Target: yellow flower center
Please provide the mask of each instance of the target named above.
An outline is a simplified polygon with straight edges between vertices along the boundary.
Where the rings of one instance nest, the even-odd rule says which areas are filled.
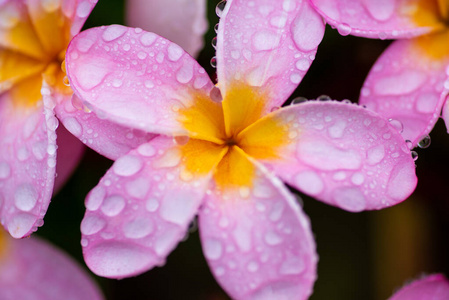
[[[280,147],[284,145],[286,140],[282,123],[273,119],[260,125],[258,121],[266,110],[263,92],[259,91],[255,88],[235,83],[228,91],[222,102],[215,102],[202,95],[196,94],[192,106],[181,110],[181,122],[188,131],[192,133],[187,143],[180,146],[186,174],[206,174],[213,170],[215,181],[219,187],[252,187],[255,169],[248,156],[258,159],[270,160],[279,158]]]
[[[419,26],[429,26],[435,29],[433,33],[418,37],[415,41],[415,43],[420,52],[423,53],[432,59],[436,59],[439,60],[449,58],[449,0],[419,0],[416,5],[410,7],[405,5],[403,11],[411,13],[413,22]]]
[[[70,40],[70,19],[62,13],[60,0],[55,1],[31,2],[26,5],[18,1],[10,1],[0,7],[0,17],[2,21],[0,28],[0,93],[10,91],[14,104],[24,107],[34,106],[41,98],[41,88],[43,79],[60,93],[70,93],[71,89],[63,84],[64,73],[60,68],[65,55],[65,50]]]

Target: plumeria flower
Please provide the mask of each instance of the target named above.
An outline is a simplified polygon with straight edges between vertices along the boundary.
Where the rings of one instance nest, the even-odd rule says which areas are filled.
[[[217,38],[217,87],[213,84],[203,68],[179,46],[153,33],[117,25],[86,30],[73,39],[66,53],[67,76],[79,102],[102,120],[156,136],[119,157],[86,199],[87,210],[81,225],[83,253],[88,266],[98,275],[113,278],[133,276],[163,264],[171,251],[185,236],[190,222],[198,215],[203,251],[214,275],[221,285],[235,299],[305,299],[311,294],[316,275],[317,257],[309,221],[291,193],[282,181],[324,202],[352,211],[379,209],[393,205],[407,198],[416,186],[415,166],[409,150],[399,132],[379,115],[356,105],[333,101],[323,102],[315,101],[279,108],[301,81],[313,59],[324,32],[324,23],[306,1],[229,0],[221,14]]]
[[[206,0],[128,0],[126,3],[126,24],[132,27],[137,27],[157,33],[157,34],[175,42],[191,55],[195,58],[204,45],[203,37],[208,28],[206,16]]]
[[[444,300],[449,299],[449,281],[441,274],[433,274],[435,275],[430,275],[415,281],[409,284],[402,288],[393,295],[389,300],[426,300],[430,299],[435,300]]]
[[[4,230],[0,228],[0,299],[5,300],[15,300],[19,299],[24,300],[58,300],[62,299],[73,300],[101,300],[103,297],[97,286],[84,270],[72,259],[61,251],[43,240],[33,237],[28,239],[16,240],[10,237]]]
[[[58,123],[54,113],[55,104],[71,99],[72,90],[63,84],[64,73],[60,67],[65,55],[65,50],[72,36],[78,33],[97,0],[0,0],[0,136],[1,140],[0,153],[0,221],[13,237],[20,238],[28,235],[42,225],[44,216],[49,204],[54,187],[56,159],[56,130]],[[63,160],[58,163],[59,182],[69,175],[80,156],[82,145],[65,131],[58,131],[64,144],[62,148],[71,154],[62,154]]]
[[[341,34],[346,35],[351,34],[362,37],[386,39],[398,39],[389,46],[373,66],[361,90],[360,103],[388,118],[400,121],[404,127],[403,136],[416,146],[423,138],[427,136],[440,116],[441,110],[449,91],[449,0],[411,0],[407,1],[395,0],[385,0],[380,2],[375,0],[309,0],[312,4],[331,26],[336,27]],[[448,125],[449,117],[449,104],[443,109],[443,117]],[[428,144],[428,137],[423,144]]]

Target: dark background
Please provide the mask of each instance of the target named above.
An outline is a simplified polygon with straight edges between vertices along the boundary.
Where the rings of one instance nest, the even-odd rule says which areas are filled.
[[[449,177],[448,160],[449,139],[444,124],[441,119],[431,133],[432,143],[428,149],[418,149],[419,158],[417,162],[418,187],[412,196],[402,204],[380,211],[351,213],[326,205],[295,191],[303,200],[303,208],[311,220],[319,254],[318,279],[315,284],[312,300],[342,299],[346,300],[359,299],[371,300],[386,299],[398,288],[409,281],[430,273],[441,272],[449,275],[448,246],[449,212],[448,181]],[[189,238],[180,244],[169,257],[165,266],[151,270],[137,277],[120,280],[113,280],[92,276],[100,285],[107,300],[124,299],[229,299],[212,277],[202,253],[197,228],[192,228]],[[292,97],[301,96],[312,99],[324,94],[338,100],[349,99],[356,102],[365,77],[378,56],[389,45],[390,41],[373,40],[348,36],[343,38],[334,30],[328,27],[311,68]],[[112,163],[91,150],[87,150],[77,170],[62,190],[54,197],[45,218],[45,225],[36,233],[67,251],[85,267],[81,252],[79,227],[84,213],[84,197],[96,184]],[[88,20],[85,27],[114,24],[124,24],[124,0],[100,0]],[[197,61],[214,77],[215,70],[210,65],[210,60],[215,54],[210,42],[215,34],[212,26],[219,21],[214,12],[217,1],[209,1],[209,32],[205,37],[206,45]]]

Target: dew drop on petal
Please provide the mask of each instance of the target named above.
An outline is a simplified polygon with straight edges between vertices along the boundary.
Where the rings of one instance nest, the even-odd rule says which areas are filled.
[[[217,59],[214,55],[214,57],[212,57],[210,61],[210,65],[214,68],[218,67],[217,66]]]
[[[86,207],[88,210],[93,211],[97,210],[101,205],[106,195],[106,189],[101,186],[97,186],[91,191],[86,199],[86,204],[85,202]]]
[[[307,98],[303,97],[298,97],[294,98],[291,102],[291,105],[293,105],[307,102],[308,100]]]
[[[124,225],[123,230],[124,233],[127,238],[137,239],[142,238],[152,233],[154,229],[154,226],[151,220],[152,219],[146,218],[141,217],[130,221]]]
[[[391,125],[400,133],[402,133],[404,128],[404,127],[401,121],[394,119],[389,118],[391,119],[388,120]]]
[[[91,235],[96,233],[103,229],[106,225],[106,224],[105,220],[97,216],[93,215],[89,215],[85,217],[81,223],[81,230],[82,234],[87,235]]]
[[[413,160],[416,161],[418,158],[418,153],[415,151],[411,151],[411,155]]]
[[[143,166],[143,164],[141,160],[137,157],[136,156],[126,155],[127,156],[123,156],[116,160],[113,166],[113,169],[116,174],[122,176],[131,176],[135,174],[139,171],[140,171]]]
[[[113,41],[114,40],[120,37],[127,31],[127,27],[122,26],[118,25],[110,25],[112,26],[108,26],[104,31],[102,35],[103,40],[107,42]]]
[[[337,29],[340,34],[340,35],[345,36],[349,35],[351,33],[352,29],[349,25],[345,23],[342,23],[337,26]]]
[[[406,140],[405,142],[406,144],[408,149],[412,149],[413,148],[413,144],[410,140]]]
[[[330,96],[326,95],[321,95],[315,100],[320,101],[328,101],[332,100]]]
[[[125,206],[125,200],[122,196],[118,195],[113,195],[106,198],[101,206],[101,211],[106,215],[110,217],[116,216],[117,215],[121,213]]]
[[[220,1],[216,6],[216,7],[215,11],[217,16],[220,17],[221,17],[222,13],[225,8],[226,4],[226,0],[222,0],[224,1]]]
[[[159,203],[156,199],[152,198],[150,198],[146,201],[146,205],[145,206],[147,211],[151,212],[155,212],[158,208],[159,207]]]
[[[0,162],[0,179],[5,179],[9,177],[11,173],[11,169],[9,164],[6,162]]]
[[[35,206],[37,202],[39,195],[33,185],[29,184],[21,184],[15,191],[14,196],[14,200],[15,206],[19,209],[23,211],[31,211]]]
[[[417,146],[424,149],[429,147],[431,143],[431,139],[429,135],[424,136],[420,141],[419,141],[417,145],[419,145]]]

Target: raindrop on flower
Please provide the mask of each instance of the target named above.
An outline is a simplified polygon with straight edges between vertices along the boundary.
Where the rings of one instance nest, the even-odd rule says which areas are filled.
[[[308,101],[308,99],[304,97],[298,97],[294,98],[291,102],[291,106],[292,105],[303,103]]]
[[[188,143],[189,139],[189,137],[187,136],[177,136],[173,137],[174,142],[178,145],[180,146],[185,145]]]
[[[337,29],[340,34],[340,35],[345,36],[349,35],[351,33],[352,29],[348,24],[342,23],[337,26]]]
[[[215,102],[222,102],[223,100],[223,98],[220,89],[218,87],[214,86],[211,90],[209,94],[210,99]]]
[[[405,142],[408,148],[408,149],[412,149],[413,148],[413,144],[410,140],[406,140]]]
[[[319,95],[321,96],[317,97],[317,100],[320,101],[328,101],[332,100],[330,96],[326,95]]]
[[[416,161],[418,158],[418,153],[415,151],[411,151],[411,155],[413,160]]]
[[[217,59],[214,55],[210,61],[211,66],[214,68],[216,68],[217,64]]]
[[[217,16],[220,17],[221,17],[223,11],[226,5],[226,1],[224,0],[222,1],[220,1],[217,5],[215,11]]]
[[[429,147],[431,142],[431,140],[430,136],[426,135],[428,136],[423,137],[418,143],[417,146],[424,149]]]
[[[402,122],[398,121],[400,120],[392,119],[390,119],[388,120],[391,125],[400,133],[402,133],[404,128]]]
[[[214,37],[211,42],[212,45],[215,50],[217,46],[217,37]]]
[[[342,102],[348,104],[352,104],[352,101],[348,99],[343,99]]]
[[[64,76],[63,80],[63,84],[66,86],[70,86],[70,84],[69,80],[67,76]]]
[[[276,111],[280,109],[281,108],[277,106],[273,106],[275,107],[272,107],[270,111],[272,112]]]
[[[218,32],[219,24],[218,23],[214,25],[214,31],[217,33]]]

